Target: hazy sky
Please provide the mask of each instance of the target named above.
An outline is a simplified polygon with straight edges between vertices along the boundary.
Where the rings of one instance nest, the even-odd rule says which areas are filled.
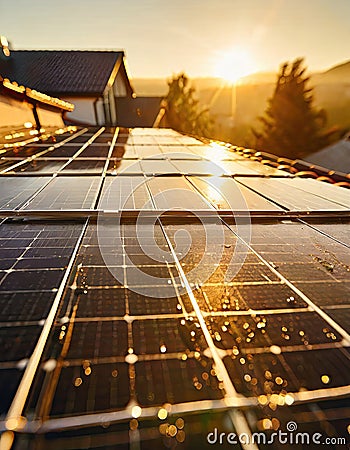
[[[233,48],[239,48],[250,53],[255,71],[277,70],[281,62],[300,56],[306,56],[306,63],[311,70],[320,70],[350,59],[350,0],[110,0],[0,0],[0,34],[6,35],[15,49],[125,49],[130,75],[134,77],[167,77],[182,70],[191,76],[213,76],[220,54]]]

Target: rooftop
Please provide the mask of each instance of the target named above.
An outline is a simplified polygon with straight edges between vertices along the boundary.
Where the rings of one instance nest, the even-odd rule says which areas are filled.
[[[306,159],[311,163],[316,164],[320,166],[326,167],[335,171],[341,172],[350,175],[350,132],[343,139],[329,146],[310,155],[308,155]]]
[[[0,74],[5,78],[16,81],[21,85],[28,86],[33,89],[52,95],[75,94],[102,94],[117,62],[123,60],[124,51],[77,51],[53,50],[49,51],[45,50],[11,50],[9,58],[0,58]]]

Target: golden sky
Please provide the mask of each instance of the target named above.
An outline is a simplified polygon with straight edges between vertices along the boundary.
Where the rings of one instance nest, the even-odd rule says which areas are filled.
[[[221,75],[237,66],[244,68],[243,73],[259,71],[276,71],[281,62],[303,55],[310,70],[323,70],[349,59],[350,25],[350,0],[169,0],[61,0],[57,1],[39,0],[0,0],[0,34],[7,36],[14,48],[23,49],[125,49],[131,77],[167,77],[182,70],[191,76],[210,76]]]

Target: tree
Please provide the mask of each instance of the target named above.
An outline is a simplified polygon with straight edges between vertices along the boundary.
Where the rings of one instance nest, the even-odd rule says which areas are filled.
[[[187,77],[184,73],[175,76],[168,82],[169,90],[165,102],[166,114],[169,125],[176,130],[187,133],[196,135],[209,137],[212,130],[213,122],[211,119],[207,108],[201,108],[198,100],[195,95],[195,89],[189,85],[189,81]]]
[[[286,62],[282,65],[279,73],[274,93],[269,102],[264,116],[258,118],[262,124],[262,131],[252,130],[257,140],[256,148],[262,150],[269,151],[275,155],[293,158],[301,157],[320,149],[328,144],[328,139],[324,128],[326,124],[326,114],[324,110],[318,110],[313,107],[313,100],[312,89],[307,86],[309,79],[305,74],[304,59],[300,58],[291,63]]]

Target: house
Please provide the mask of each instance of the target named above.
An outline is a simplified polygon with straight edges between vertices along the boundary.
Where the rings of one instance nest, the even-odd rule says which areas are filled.
[[[17,82],[4,78],[0,75],[0,115],[1,119],[0,128],[0,146],[8,147],[24,145],[37,140],[46,133],[55,130],[61,130],[65,127],[63,115],[74,111],[74,105],[70,103],[18,84]]]
[[[7,47],[2,46],[0,61],[0,73],[3,78],[16,81],[20,85],[28,86],[32,89],[43,92],[52,97],[57,97],[75,105],[74,110],[65,113],[65,120],[72,123],[91,125],[114,125],[118,123],[116,103],[120,97],[132,99],[133,90],[128,77],[125,65],[125,56],[123,51],[98,51],[34,50],[12,50]]]

